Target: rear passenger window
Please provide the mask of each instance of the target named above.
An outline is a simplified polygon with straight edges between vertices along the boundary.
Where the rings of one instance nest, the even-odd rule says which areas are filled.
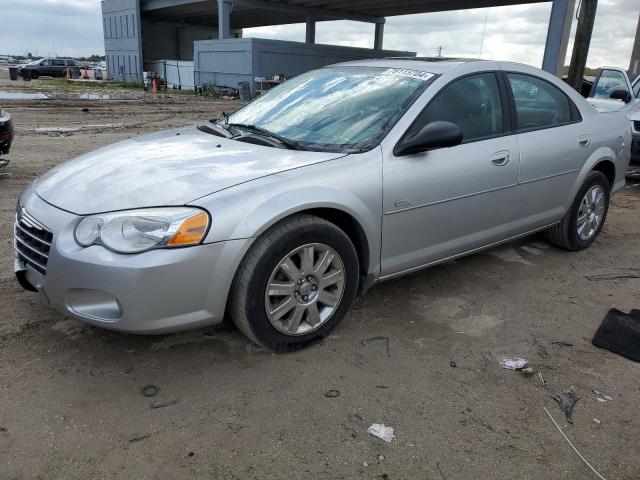
[[[511,73],[507,73],[508,82],[513,94],[516,112],[516,129],[520,131],[556,127],[579,119],[579,113],[566,94],[547,81],[528,75]]]
[[[499,87],[494,73],[482,73],[461,78],[444,87],[420,114],[408,132],[409,137],[422,129],[427,124],[434,121],[447,121],[457,124],[463,131],[463,142],[468,142],[496,136],[502,134],[504,130],[501,99]]]

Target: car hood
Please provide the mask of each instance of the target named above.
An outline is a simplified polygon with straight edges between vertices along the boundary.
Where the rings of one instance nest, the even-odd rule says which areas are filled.
[[[255,145],[219,137],[200,131],[195,127],[160,132],[128,140],[88,153],[61,165],[38,179],[35,188],[38,195],[50,204],[73,213],[82,215],[127,209],[160,206],[182,205],[204,196],[238,184],[281,172],[345,156],[341,153],[299,151]]]

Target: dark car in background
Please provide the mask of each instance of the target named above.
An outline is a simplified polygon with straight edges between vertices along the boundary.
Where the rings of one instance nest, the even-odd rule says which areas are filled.
[[[32,79],[36,79],[41,76],[64,77],[67,69],[70,69],[78,73],[80,70],[78,65],[75,60],[68,58],[44,58],[22,66],[18,71],[18,76],[24,76],[25,72],[29,71]]]
[[[7,111],[2,109],[0,105],[0,155],[7,154],[10,149],[14,134],[13,123],[11,117]],[[2,162],[0,159],[0,167]]]

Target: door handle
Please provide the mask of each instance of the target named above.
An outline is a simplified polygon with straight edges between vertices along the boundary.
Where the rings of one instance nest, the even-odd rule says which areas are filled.
[[[590,145],[590,140],[591,140],[589,135],[583,135],[578,138],[578,144],[583,147],[586,147]]]
[[[504,166],[508,164],[510,160],[510,152],[504,151],[502,152],[498,152],[494,154],[490,157],[491,161],[492,164],[496,166]]]

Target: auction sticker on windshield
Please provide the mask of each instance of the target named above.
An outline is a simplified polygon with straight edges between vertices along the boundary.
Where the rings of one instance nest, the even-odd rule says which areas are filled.
[[[427,81],[436,75],[435,74],[426,72],[408,69],[390,68],[382,72],[382,75],[390,75],[407,77]]]

